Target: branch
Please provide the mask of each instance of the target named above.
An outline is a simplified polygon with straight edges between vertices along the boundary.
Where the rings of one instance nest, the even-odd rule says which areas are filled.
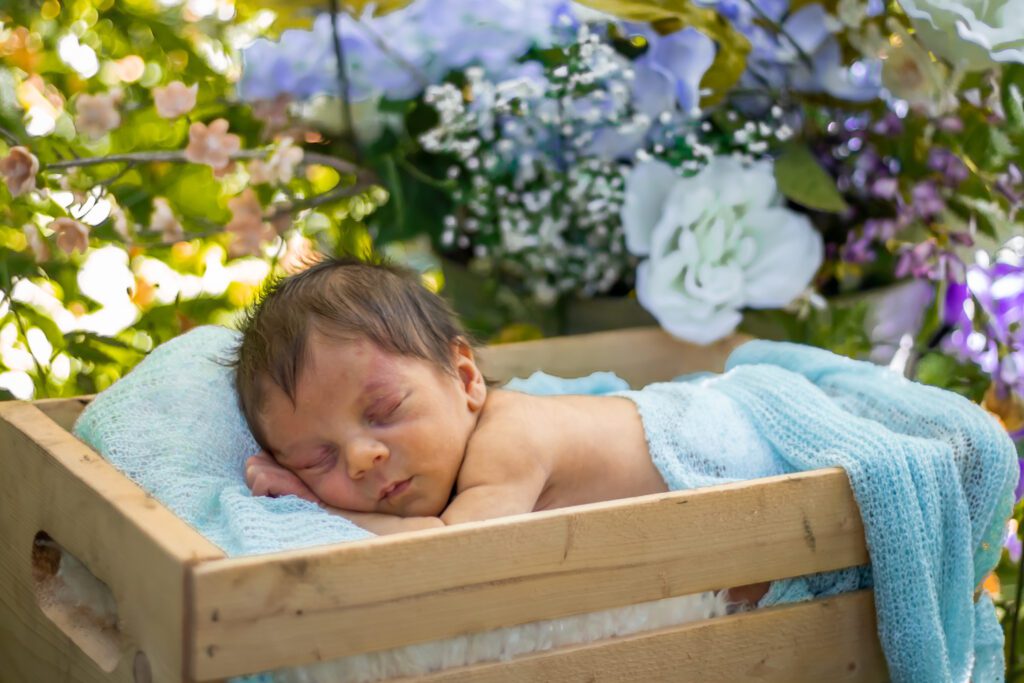
[[[367,36],[376,47],[395,64],[408,72],[423,89],[431,83],[426,74],[397,51],[390,47],[379,33],[372,27],[361,19],[357,18],[354,14],[350,14],[356,24]]]
[[[269,218],[272,220],[285,214],[319,206],[362,192],[378,182],[375,173],[344,160],[324,154],[304,151],[300,166],[319,165],[330,167],[344,175],[354,175],[356,179],[352,185],[344,186],[340,184],[325,193],[297,201],[279,205]],[[130,168],[140,163],[149,162],[190,163],[183,150],[139,152],[75,159],[56,162],[46,165],[45,170],[62,170],[71,168],[92,166],[111,163],[128,163]],[[267,150],[243,150],[230,155],[231,160],[243,160],[264,159],[272,153]],[[103,182],[107,185],[122,174],[119,174]]]
[[[8,130],[0,126],[0,136],[6,139],[11,145],[18,146],[22,144],[15,134]]]
[[[807,68],[813,71],[813,60],[803,49],[793,36],[791,36],[781,23],[775,21],[769,16],[765,12],[758,4],[755,0],[745,0],[746,4],[758,15],[760,19],[770,25],[776,32],[784,37],[793,47],[801,60]]]
[[[173,151],[155,151],[124,153],[99,157],[89,157],[65,160],[46,164],[44,170],[61,170],[71,168],[92,166],[113,163],[127,163],[132,164],[152,162],[185,163],[193,163],[186,158],[183,149]],[[304,166],[313,165],[321,165],[333,168],[342,174],[350,174],[365,178],[372,176],[371,172],[339,158],[313,152],[304,151],[303,158],[300,164]],[[273,150],[242,150],[229,156],[232,161],[263,159],[269,157]]]

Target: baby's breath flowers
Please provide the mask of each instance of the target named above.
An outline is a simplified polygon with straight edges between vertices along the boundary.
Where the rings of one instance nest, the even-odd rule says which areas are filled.
[[[424,149],[452,157],[448,175],[456,210],[445,218],[441,244],[449,251],[467,253],[475,267],[496,272],[541,304],[551,304],[565,295],[591,296],[608,291],[615,283],[629,279],[635,262],[624,246],[620,214],[626,166],[607,155],[595,154],[593,147],[601,132],[620,133],[649,128],[649,122],[629,106],[629,85],[632,74],[629,62],[583,27],[576,42],[564,50],[564,62],[541,72],[537,64],[525,65],[520,76],[495,83],[487,79],[482,69],[467,69],[464,89],[448,84],[427,88],[426,101],[438,111],[439,123],[420,137]]]

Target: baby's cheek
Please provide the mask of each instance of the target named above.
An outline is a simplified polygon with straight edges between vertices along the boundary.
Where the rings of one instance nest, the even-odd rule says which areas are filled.
[[[373,506],[361,495],[349,479],[335,471],[327,474],[320,476],[311,488],[323,502],[330,506],[346,510],[361,512],[373,512]]]

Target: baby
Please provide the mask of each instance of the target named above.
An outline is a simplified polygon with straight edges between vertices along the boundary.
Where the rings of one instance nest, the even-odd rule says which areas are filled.
[[[649,455],[643,427],[634,402],[621,396],[537,396],[488,387],[466,335],[444,300],[424,288],[415,274],[396,267],[349,260],[325,260],[273,286],[246,320],[237,361],[237,386],[242,410],[262,451],[247,461],[246,482],[255,495],[296,495],[319,504],[376,534],[386,534],[668,491]],[[733,592],[732,599],[757,599],[764,584]]]

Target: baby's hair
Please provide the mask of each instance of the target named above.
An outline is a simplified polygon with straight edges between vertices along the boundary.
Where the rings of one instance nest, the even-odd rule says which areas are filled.
[[[248,310],[240,327],[242,336],[233,361],[240,407],[258,442],[263,443],[256,418],[262,406],[261,383],[268,380],[283,390],[294,405],[297,380],[307,359],[309,335],[314,331],[338,342],[366,339],[389,353],[426,360],[450,373],[454,373],[452,343],[469,339],[446,301],[423,286],[419,274],[409,269],[382,262],[373,263],[353,258],[334,258],[324,257],[306,270],[290,276],[269,281],[254,305]]]

